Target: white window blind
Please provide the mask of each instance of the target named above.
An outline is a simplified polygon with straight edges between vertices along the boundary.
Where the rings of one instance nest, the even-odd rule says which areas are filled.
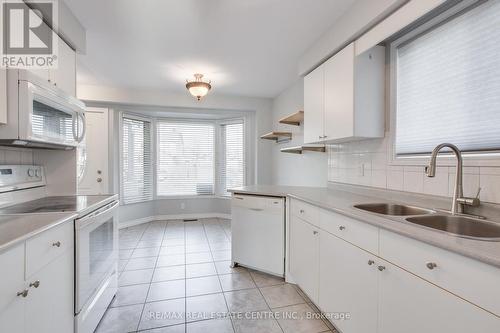
[[[469,10],[457,17],[453,18],[418,37],[397,47],[396,52],[396,90],[396,135],[395,146],[397,155],[428,153],[439,143],[448,142],[455,144],[463,151],[490,151],[500,149],[500,0],[491,0]]]
[[[244,124],[242,123],[221,124],[221,149],[220,184],[220,194],[227,196],[231,194],[226,189],[244,186],[245,184],[245,168],[244,133]]]
[[[153,198],[153,184],[151,154],[151,123],[147,121],[123,117],[122,122],[122,199],[125,204],[150,200]]]
[[[192,195],[210,195],[214,194],[214,123],[199,123],[184,121],[159,120],[157,124],[157,144],[158,148],[157,167],[157,194],[161,196]]]

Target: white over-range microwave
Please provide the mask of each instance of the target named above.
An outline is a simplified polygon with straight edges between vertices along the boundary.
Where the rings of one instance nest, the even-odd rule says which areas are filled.
[[[5,145],[59,149],[73,149],[83,140],[85,132],[85,104],[74,97],[69,95],[60,89],[40,79],[36,75],[24,70],[7,70],[7,123],[0,126],[0,144]]]

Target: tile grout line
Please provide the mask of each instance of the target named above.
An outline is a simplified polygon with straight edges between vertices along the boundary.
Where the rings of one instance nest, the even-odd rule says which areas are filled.
[[[156,265],[158,261],[159,256],[157,256],[156,259],[155,265],[153,269],[153,272],[150,279],[148,290],[146,294],[146,298],[143,304],[142,310],[140,315],[138,324],[137,325],[136,331],[139,331],[139,329],[142,319],[144,312],[145,307],[149,293],[151,288],[151,284],[153,279],[156,268]],[[163,237],[165,236],[166,228],[166,224],[165,227],[163,231],[162,240],[163,243]],[[148,228],[145,229],[143,233],[144,235],[144,232],[152,225],[149,225]],[[141,238],[142,240],[142,235]]]
[[[227,312],[228,317],[229,315],[229,321],[230,321],[233,332],[236,332],[233,321],[232,320],[230,315],[230,311],[226,298],[222,284],[219,274],[217,274],[217,279],[218,279],[221,290],[222,296],[224,300],[226,306]],[[207,242],[209,247],[212,258],[213,259],[212,251],[210,243],[208,240],[208,238],[205,227],[205,225],[203,222],[203,228],[206,239],[207,237]],[[217,224],[219,224],[219,220],[217,218]],[[216,268],[216,272],[218,273],[217,270]],[[214,265],[215,267],[215,263],[214,261]]]
[[[252,280],[255,284],[261,296],[268,307],[269,311],[273,312],[273,310],[268,303],[263,294],[260,287],[259,287],[255,281],[255,280],[250,271],[249,273]],[[278,320],[273,316],[273,320],[276,322],[278,326],[281,330],[284,333],[284,331]]]
[[[184,237],[184,332],[186,333],[187,331],[187,314],[188,316],[187,309],[187,255],[186,257],[187,245],[186,227],[185,223],[187,223],[185,221],[183,225]]]

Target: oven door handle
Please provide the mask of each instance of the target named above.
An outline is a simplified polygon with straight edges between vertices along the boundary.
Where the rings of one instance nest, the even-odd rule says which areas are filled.
[[[115,201],[101,208],[95,212],[88,215],[78,220],[78,224],[77,225],[79,229],[80,229],[84,227],[89,223],[86,223],[88,220],[97,218],[100,216],[109,212],[115,208],[119,205],[119,201],[115,200]]]

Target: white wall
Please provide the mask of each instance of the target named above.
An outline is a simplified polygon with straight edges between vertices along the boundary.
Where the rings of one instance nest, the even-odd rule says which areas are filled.
[[[308,73],[332,55],[357,38],[381,21],[409,0],[358,0],[353,4],[351,8],[324,33],[302,56],[298,65],[298,75],[304,75]]]
[[[158,110],[172,108],[191,110],[197,109],[224,110],[250,112],[254,114],[254,125],[251,129],[256,139],[248,144],[248,148],[254,151],[255,158],[248,163],[253,164],[254,174],[254,183],[263,184],[270,184],[272,180],[272,159],[270,158],[272,146],[259,139],[260,135],[271,130],[272,122],[272,99],[213,95],[209,95],[199,103],[187,93],[171,93],[163,91],[119,89],[113,87],[78,85],[78,98],[85,101],[88,105],[109,107],[111,111],[110,122],[110,149],[111,159],[109,164],[113,166],[113,171],[110,175],[111,181],[111,187],[115,193],[119,193],[118,174],[119,153],[118,148],[118,111],[124,107],[135,110],[140,111],[142,106],[150,111],[152,106]],[[190,217],[194,215],[215,214],[230,214],[230,200],[223,198],[189,198],[185,199],[161,199],[143,203],[120,206],[120,223],[128,223],[133,220],[138,220],[153,216]]]
[[[300,155],[280,152],[280,149],[286,147],[299,146],[303,144],[303,123],[299,127],[279,123],[278,120],[284,117],[299,110],[303,110],[304,101],[303,86],[303,79],[301,78],[273,100],[272,111],[272,121],[274,129],[281,131],[292,131],[292,139],[289,143],[277,144],[269,141],[268,145],[272,146],[273,151],[272,158],[272,168],[273,184],[282,185],[307,186],[315,186],[324,187],[327,183],[327,154],[316,152],[305,152]]]

